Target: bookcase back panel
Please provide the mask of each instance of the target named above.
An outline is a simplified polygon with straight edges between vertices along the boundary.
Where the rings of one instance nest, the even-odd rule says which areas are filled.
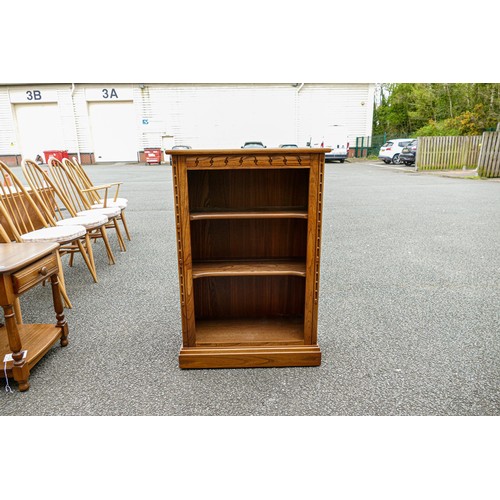
[[[304,278],[292,276],[247,276],[245,277],[213,277],[196,279],[193,283],[194,289],[195,315],[196,319],[241,318],[263,318],[304,316],[305,282]]]
[[[307,243],[307,219],[246,219],[240,220],[223,219],[219,220],[199,220],[191,222],[192,261],[203,260],[215,260],[238,259],[305,258]]]
[[[242,170],[196,170],[188,171],[189,199],[190,211],[245,209],[261,209],[277,207],[306,208],[308,197],[309,169],[244,169]]]

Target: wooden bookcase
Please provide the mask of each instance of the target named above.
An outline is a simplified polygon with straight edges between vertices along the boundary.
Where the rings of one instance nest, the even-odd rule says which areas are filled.
[[[290,149],[186,150],[168,150],[172,160],[182,320],[182,345],[179,356],[179,367],[184,368],[214,368],[292,366],[318,366],[321,362],[321,352],[317,342],[317,323],[324,156],[328,149],[296,148]]]

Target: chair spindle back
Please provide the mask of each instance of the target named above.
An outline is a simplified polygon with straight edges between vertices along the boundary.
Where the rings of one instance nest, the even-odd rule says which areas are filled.
[[[76,179],[74,174],[61,162],[55,158],[51,157],[48,162],[51,179],[58,188],[62,195],[72,206],[75,213],[81,211],[88,210],[92,207],[86,196],[82,191],[79,181]]]
[[[32,191],[34,196],[38,198],[40,205],[44,207],[46,218],[58,221],[64,219],[63,208],[67,209],[71,216],[74,216],[68,202],[60,191],[57,185],[53,182],[49,176],[49,172],[33,161],[29,159],[23,159],[22,164],[23,173]]]
[[[0,161],[0,212],[3,219],[0,221],[11,238],[11,240],[21,241],[20,235],[51,225],[44,216],[42,212],[20,180],[7,165]]]

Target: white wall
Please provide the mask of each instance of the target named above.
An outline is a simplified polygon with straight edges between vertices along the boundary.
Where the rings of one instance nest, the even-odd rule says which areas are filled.
[[[19,143],[24,131],[19,131],[14,110],[17,103],[36,105],[33,101],[26,101],[26,93],[31,89],[44,90],[43,95],[57,103],[59,114],[58,124],[53,116],[47,118],[48,135],[62,126],[62,143],[60,148],[73,152],[93,153],[95,148],[95,128],[90,117],[91,102],[126,100],[133,102],[133,113],[123,119],[135,122],[122,125],[129,131],[124,148],[134,147],[138,151],[146,147],[161,147],[165,142],[164,136],[173,136],[175,144],[188,144],[195,148],[238,148],[247,140],[259,140],[272,147],[284,142],[292,142],[304,146],[314,130],[332,124],[346,126],[351,144],[355,144],[355,137],[371,135],[374,85],[368,84],[258,84],[147,84],[77,84],[73,90],[71,84],[47,85],[0,86],[0,155],[23,154],[23,148],[28,151],[27,145]],[[118,161],[131,156],[130,151],[124,155],[118,155],[114,160]],[[129,133],[135,134],[133,141]]]

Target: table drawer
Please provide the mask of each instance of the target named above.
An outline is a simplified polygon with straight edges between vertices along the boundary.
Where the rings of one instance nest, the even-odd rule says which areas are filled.
[[[44,258],[13,274],[12,275],[12,280],[14,291],[17,294],[22,293],[51,275],[58,270],[57,259],[56,255],[52,254]]]

